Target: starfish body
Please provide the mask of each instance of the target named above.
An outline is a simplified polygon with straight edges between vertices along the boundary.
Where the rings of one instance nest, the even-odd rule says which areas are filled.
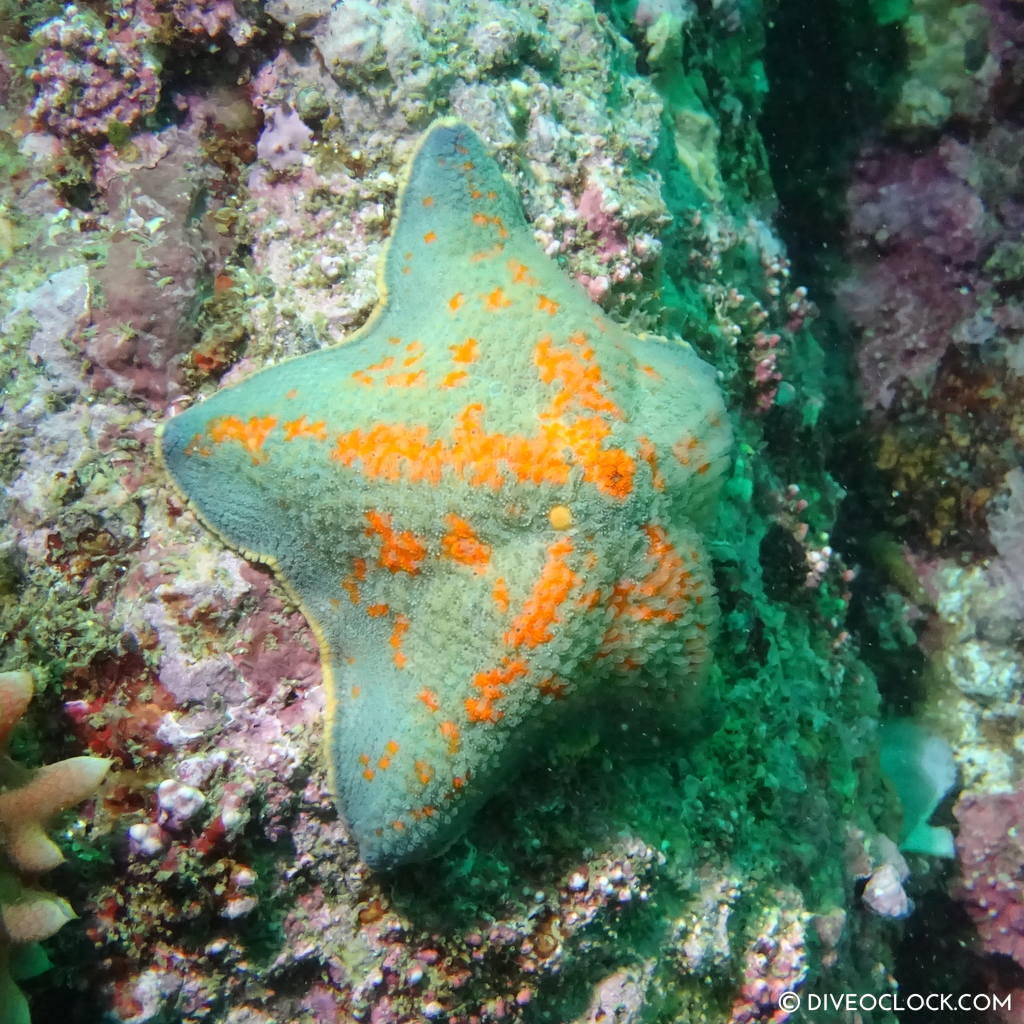
[[[473,810],[511,776],[519,760],[575,709],[629,690],[658,708],[677,708],[705,671],[718,610],[701,535],[709,523],[732,440],[713,371],[687,347],[630,335],[611,320],[537,248],[512,191],[477,136],[464,124],[441,120],[429,129],[413,157],[381,273],[382,302],[370,322],[345,343],[271,367],[169,421],[160,441],[167,469],[203,519],[230,544],[276,568],[299,602],[320,640],[329,694],[326,740],[333,789],[368,864],[383,868],[433,855],[460,833]]]

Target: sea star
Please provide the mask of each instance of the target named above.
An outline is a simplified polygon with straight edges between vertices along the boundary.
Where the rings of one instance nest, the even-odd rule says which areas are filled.
[[[319,638],[329,693],[326,739],[333,792],[368,865],[383,868],[435,854],[463,830],[473,810],[510,778],[520,758],[584,705],[629,693],[661,708],[678,707],[705,670],[718,610],[700,535],[709,525],[732,439],[713,371],[685,345],[632,336],[608,318],[537,248],[515,197],[477,135],[464,124],[443,120],[430,127],[413,157],[381,273],[381,303],[372,319],[348,341],[262,371],[168,421],[161,442],[166,467],[201,517],[229,544],[274,567],[293,593]]]

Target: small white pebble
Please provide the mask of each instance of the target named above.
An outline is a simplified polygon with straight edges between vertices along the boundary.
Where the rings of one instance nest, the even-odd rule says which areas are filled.
[[[227,919],[233,920],[248,915],[259,904],[255,897],[249,896],[231,898],[226,901],[225,905],[221,912],[220,916]]]

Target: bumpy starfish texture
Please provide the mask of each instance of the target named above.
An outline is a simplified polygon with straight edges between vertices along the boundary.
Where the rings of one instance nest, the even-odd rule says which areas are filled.
[[[230,544],[276,568],[299,602],[320,639],[329,692],[327,743],[333,790],[369,865],[384,868],[435,854],[463,829],[471,812],[512,774],[520,758],[581,706],[629,696],[666,711],[681,705],[706,668],[718,610],[701,537],[711,517],[732,440],[714,374],[687,346],[631,336],[609,319],[539,250],[499,169],[467,125],[441,120],[427,132],[413,158],[381,273],[382,302],[371,321],[347,342],[267,369],[169,421],[160,441],[167,469],[204,520]]]

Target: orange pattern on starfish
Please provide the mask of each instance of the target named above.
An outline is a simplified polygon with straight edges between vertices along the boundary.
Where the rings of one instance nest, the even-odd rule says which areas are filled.
[[[218,444],[230,440],[240,443],[255,458],[261,450],[277,424],[277,419],[271,416],[253,417],[243,421],[239,416],[229,415],[214,421],[208,430],[212,441]]]

